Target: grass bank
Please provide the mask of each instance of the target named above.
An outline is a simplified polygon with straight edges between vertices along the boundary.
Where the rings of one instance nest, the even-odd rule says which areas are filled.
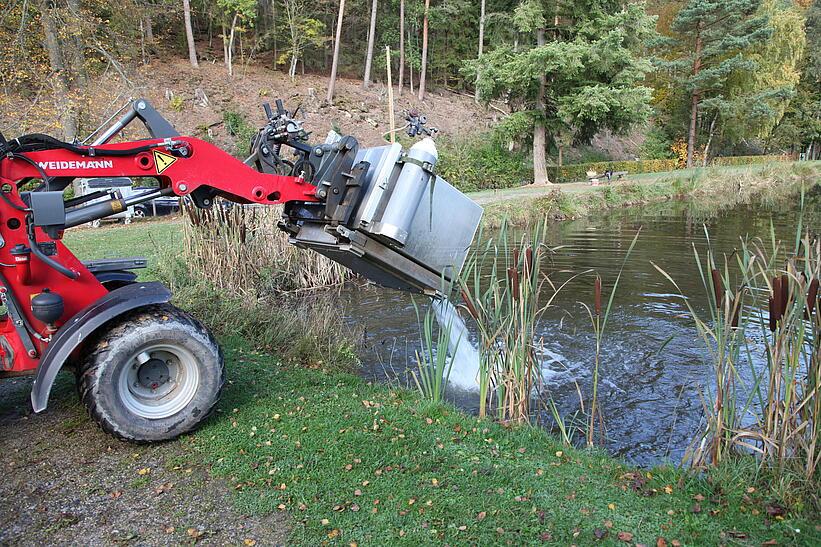
[[[227,351],[229,383],[217,414],[204,428],[185,441],[213,472],[231,482],[240,510],[247,513],[288,512],[291,524],[291,543],[315,545],[327,541],[339,544],[527,544],[531,543],[590,544],[597,540],[658,545],[731,544],[819,544],[821,529],[810,517],[786,511],[781,502],[770,497],[765,478],[746,462],[730,462],[706,475],[691,475],[665,466],[644,472],[629,467],[598,451],[579,451],[561,446],[554,438],[534,427],[510,427],[469,416],[451,406],[422,402],[414,392],[367,384],[351,374],[329,373],[287,365],[272,356],[252,350],[248,342],[239,338],[222,338]]]
[[[556,220],[579,218],[599,211],[674,199],[684,199],[718,210],[756,201],[774,201],[792,198],[798,194],[802,185],[808,186],[821,184],[821,162],[796,162],[748,166],[716,167],[631,176],[628,180],[594,187],[586,183],[561,184],[544,187],[527,186],[502,190],[481,191],[470,195],[485,208],[483,222],[486,227],[493,228],[500,226],[504,218],[514,225],[526,225],[547,217]]]

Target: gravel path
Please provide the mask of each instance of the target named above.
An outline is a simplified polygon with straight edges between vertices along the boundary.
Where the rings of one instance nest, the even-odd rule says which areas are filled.
[[[72,378],[65,374],[52,396],[48,410],[40,415],[32,414],[28,400],[31,379],[0,380],[0,499],[4,500],[5,510],[0,513],[0,545],[175,545],[196,543],[207,545],[274,545],[284,543],[288,530],[287,516],[280,514],[250,517],[239,513],[231,503],[229,490],[221,480],[210,478],[207,470],[197,466],[185,440],[155,445],[132,445],[115,440],[98,430],[77,401]]]

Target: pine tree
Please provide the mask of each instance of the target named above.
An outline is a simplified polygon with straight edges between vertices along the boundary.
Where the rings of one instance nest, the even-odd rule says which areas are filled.
[[[755,69],[755,63],[745,54],[753,45],[763,44],[771,32],[767,24],[767,18],[758,14],[762,0],[688,0],[671,23],[672,39],[665,44],[673,50],[675,56],[662,64],[675,73],[675,85],[685,88],[689,97],[689,126],[687,142],[687,167],[693,167],[697,135],[700,108],[706,100],[713,100],[715,110],[726,97],[725,86],[730,76],[739,71]]]
[[[465,74],[474,80],[481,71],[477,84],[480,100],[487,102],[495,98],[504,98],[515,112],[503,122],[509,136],[518,137],[529,132],[533,143],[534,184],[548,184],[545,147],[558,141],[588,141],[601,129],[623,132],[648,117],[651,90],[641,84],[652,65],[640,56],[644,44],[653,34],[653,19],[646,14],[643,3],[594,0],[558,1],[524,0],[516,10],[513,22],[519,33],[531,35],[531,47],[506,45],[484,52],[482,58],[466,63]]]

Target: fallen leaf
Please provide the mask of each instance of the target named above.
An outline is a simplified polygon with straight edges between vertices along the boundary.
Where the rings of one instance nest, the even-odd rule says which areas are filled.
[[[142,468],[137,471],[137,474],[143,476],[148,474],[152,471],[151,470],[150,468]]]
[[[327,534],[328,538],[332,539],[339,535],[340,531],[336,528],[332,530]]]
[[[477,520],[481,521],[482,520],[486,517],[486,512],[484,511],[480,512],[479,512],[477,516]]]
[[[156,495],[160,495],[172,489],[173,487],[173,483],[169,482],[161,485],[154,490],[154,491]]]
[[[498,527],[496,530],[497,534],[504,534],[505,530],[501,527]]]
[[[608,505],[608,509],[613,510],[615,510],[616,507],[614,503],[609,503]]]
[[[195,540],[202,536],[202,532],[196,528],[188,528],[186,532],[188,536]]]
[[[690,512],[696,514],[700,513],[702,509],[699,503],[694,503],[690,509]]]
[[[329,524],[329,520],[327,518],[323,518],[321,521],[322,526],[323,525],[327,525]]]
[[[248,547],[252,547],[256,545],[256,540],[249,538],[247,538],[243,540],[243,544]]]
[[[694,496],[693,499],[699,502],[704,501],[705,497],[703,495],[699,494],[698,494]]]
[[[766,512],[769,516],[774,517],[782,517],[786,515],[786,509],[778,503],[772,502],[773,503],[768,503],[765,507]]]
[[[543,532],[540,536],[540,540],[546,542],[552,541],[552,535],[548,532]]]
[[[667,541],[662,537],[658,537],[656,541],[656,547],[667,547]]]
[[[117,499],[122,496],[122,491],[113,491],[115,492],[111,492],[110,497],[113,499]]]
[[[605,528],[610,529],[612,529],[613,525],[613,522],[609,520],[606,520],[604,523]]]
[[[634,536],[631,532],[622,531],[617,534],[618,539],[621,541],[626,542],[630,542],[632,541]]]
[[[594,536],[597,540],[601,540],[606,538],[609,534],[609,530],[602,528],[595,528],[593,531]]]
[[[350,506],[350,510],[353,512],[357,512],[360,510],[360,506],[357,504],[353,504]]]

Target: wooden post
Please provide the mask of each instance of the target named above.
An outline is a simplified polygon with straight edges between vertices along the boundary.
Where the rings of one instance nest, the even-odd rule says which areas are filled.
[[[390,142],[395,144],[395,128],[394,105],[392,82],[392,76],[390,52],[390,47],[386,45],[386,59],[387,77],[388,99],[389,124],[390,132]]]

